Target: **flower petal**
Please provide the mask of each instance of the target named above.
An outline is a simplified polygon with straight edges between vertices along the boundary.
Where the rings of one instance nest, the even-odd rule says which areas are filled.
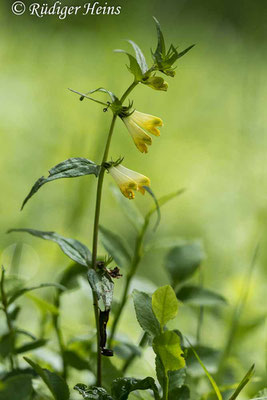
[[[123,121],[132,137],[137,148],[143,153],[143,152],[147,153],[148,149],[147,150],[147,145],[151,145],[152,144],[152,140],[150,136],[139,126],[132,120],[130,115],[129,117],[123,118]]]

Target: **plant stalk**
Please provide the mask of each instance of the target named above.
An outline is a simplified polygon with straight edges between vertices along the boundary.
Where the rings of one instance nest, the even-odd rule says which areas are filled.
[[[14,345],[13,341],[15,338],[15,332],[12,325],[12,322],[9,315],[8,310],[8,302],[5,291],[4,286],[5,274],[5,270],[3,266],[2,265],[1,284],[1,294],[3,310],[5,315],[8,328],[10,336],[12,340],[12,351],[9,358],[11,370],[15,369],[14,368],[13,352],[14,348],[13,349]]]
[[[92,259],[92,268],[97,269],[97,257],[98,237],[99,223],[101,204],[102,192],[104,177],[105,170],[104,165],[108,158],[109,150],[115,124],[117,118],[117,114],[114,114],[111,123],[105,147],[101,164],[101,167],[98,179],[96,201],[93,234]],[[93,301],[95,318],[97,334],[97,386],[101,386],[101,358],[100,337],[99,314],[98,301],[96,293],[93,292]],[[134,81],[128,88],[122,96],[120,100],[122,104],[126,98],[139,82]]]

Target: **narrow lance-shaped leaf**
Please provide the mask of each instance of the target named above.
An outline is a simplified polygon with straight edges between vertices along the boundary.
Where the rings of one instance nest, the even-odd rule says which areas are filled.
[[[12,294],[12,295],[8,300],[8,305],[12,304],[16,299],[28,292],[39,289],[49,287],[54,287],[63,291],[65,290],[65,287],[57,283],[44,283],[39,285],[31,287],[27,287],[20,289]]]
[[[152,309],[160,324],[162,330],[168,321],[175,318],[177,314],[178,310],[178,302],[174,291],[170,285],[165,286],[161,287],[154,292],[152,296]]]
[[[205,366],[197,353],[194,348],[190,343],[188,339],[187,340],[191,347],[191,349],[197,360],[201,366],[210,382],[213,388],[218,400],[223,400],[222,397],[222,396],[217,384],[214,379],[209,372]]]
[[[112,385],[111,390],[112,397],[116,400],[127,400],[130,393],[137,390],[152,390],[154,395],[155,400],[159,400],[160,398],[157,387],[153,378],[152,377],[148,377],[144,379],[139,379],[131,378],[125,377],[127,378],[119,378],[113,381]]]
[[[91,253],[85,245],[79,241],[71,238],[66,238],[54,232],[46,231],[41,231],[32,229],[24,228],[19,229],[12,229],[8,231],[8,233],[15,232],[25,232],[37,237],[57,243],[63,252],[70,258],[80,264],[86,266],[90,266],[91,262],[91,257],[92,259]]]
[[[120,49],[116,49],[115,52],[120,53],[126,54],[128,56],[130,63],[129,68],[127,65],[127,67],[129,70],[134,76],[136,81],[141,81],[143,78],[143,74],[141,69],[137,61],[134,56],[133,56],[129,53],[125,51]]]
[[[235,400],[244,387],[245,387],[250,380],[254,373],[255,366],[253,364],[242,380],[239,384],[237,388],[231,396],[229,400]]]
[[[143,186],[144,189],[150,194],[153,199],[155,203],[155,210],[157,211],[157,215],[158,217],[154,227],[154,230],[156,230],[160,222],[161,217],[160,208],[158,201],[156,197],[151,188],[147,186]],[[146,219],[147,218],[149,219],[152,213],[148,212]],[[154,213],[154,208],[153,211]]]
[[[131,260],[131,257],[128,250],[120,236],[119,236],[110,230],[101,226],[99,228],[101,240],[104,247],[118,265],[119,267],[124,268],[128,266]]]
[[[157,33],[158,41],[157,47],[155,53],[154,52],[154,57],[156,57],[158,61],[162,60],[166,53],[165,43],[164,39],[159,22],[154,16],[153,18],[156,24]]]
[[[70,178],[93,174],[97,177],[99,174],[101,167],[90,160],[83,158],[70,158],[58,164],[49,170],[49,175],[47,178],[43,177],[39,178],[35,183],[31,190],[23,202],[21,209],[22,209],[30,198],[45,184],[54,180],[65,178]]]
[[[25,361],[32,366],[32,367],[36,372],[42,379],[47,386],[53,396],[55,400],[69,400],[70,392],[69,394],[69,389],[67,385],[63,379],[58,375],[46,369],[41,368],[40,366],[28,358],[24,357]]]
[[[176,294],[177,298],[181,301],[190,305],[197,306],[205,306],[209,307],[222,305],[226,305],[227,303],[226,299],[221,295],[208,289],[203,288],[199,286],[193,285],[186,285],[181,288]]]
[[[148,67],[144,56],[141,50],[138,45],[134,42],[130,40],[128,42],[131,44],[134,50],[136,55],[136,59],[138,63],[143,74],[144,74],[148,71]]]
[[[45,346],[48,341],[47,339],[39,339],[29,342],[25,343],[19,347],[14,350],[15,354],[19,354],[27,352],[41,347]]]

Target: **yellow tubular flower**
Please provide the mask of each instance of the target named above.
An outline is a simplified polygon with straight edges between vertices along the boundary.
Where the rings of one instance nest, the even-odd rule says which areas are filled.
[[[151,145],[152,141],[151,137],[145,132],[145,130],[152,134],[156,136],[160,136],[160,130],[157,128],[163,126],[163,121],[159,118],[148,114],[142,113],[138,111],[134,111],[131,115],[122,118],[122,119],[126,126],[133,139],[136,146],[142,153],[147,153],[148,151],[147,145]]]
[[[108,170],[111,175],[115,181],[118,185],[121,191],[124,196],[130,199],[134,199],[135,197],[134,191],[136,190],[142,192],[140,193],[145,194],[144,186],[150,186],[150,179],[143,175],[139,173],[124,167],[120,163],[119,165],[110,167]]]

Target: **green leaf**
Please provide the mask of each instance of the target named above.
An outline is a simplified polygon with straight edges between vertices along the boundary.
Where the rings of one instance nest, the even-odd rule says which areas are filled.
[[[242,390],[244,388],[251,378],[253,376],[255,367],[254,364],[252,366],[246,374],[242,380],[239,384],[237,388],[231,396],[229,400],[235,400]],[[266,397],[266,392],[265,395]]]
[[[160,335],[155,337],[153,341],[153,349],[156,354],[160,359],[164,367],[165,375],[170,371],[178,370],[185,367],[185,361],[183,357],[183,352],[180,345],[180,339],[178,335],[173,331],[166,331]]]
[[[79,383],[74,386],[74,390],[76,390],[82,395],[83,399],[102,400],[113,400],[111,396],[108,394],[104,388],[94,386],[90,388],[89,389],[86,385],[82,384]]]
[[[91,369],[88,361],[84,359],[78,354],[75,352],[71,350],[65,350],[64,353],[64,359],[68,365],[76,369],[77,370],[89,370]]]
[[[57,243],[65,255],[66,255],[74,261],[81,265],[88,266],[91,264],[91,257],[92,259],[91,253],[87,247],[83,244],[77,240],[69,238],[66,238],[54,232],[50,231],[41,231],[32,229],[23,228],[19,229],[12,229],[8,231],[8,233],[15,232],[25,232],[37,237]]]
[[[194,347],[195,351],[201,359],[203,363],[210,373],[217,374],[218,365],[220,357],[220,352],[212,348],[205,346],[198,345]],[[205,371],[200,363],[196,357],[192,347],[189,347],[187,351],[187,358],[186,360],[188,373],[195,378],[205,375]]]
[[[168,376],[169,382],[168,386],[169,390],[169,397],[171,393],[171,392],[181,388],[184,384],[186,379],[186,368],[182,368],[177,370],[172,371],[168,371]],[[156,372],[158,380],[162,388],[165,386],[166,374],[164,368],[164,367],[159,356],[156,356],[155,365],[156,363]]]
[[[139,347],[131,343],[123,342],[118,343],[114,348],[115,355],[122,359],[127,360],[134,355],[135,356],[141,356],[141,351]]]
[[[12,335],[9,333],[5,334],[0,338],[0,356],[3,358],[7,357],[7,356],[13,352],[14,344],[14,335]]]
[[[204,254],[203,248],[200,242],[194,242],[188,243],[182,245],[176,246],[168,252],[166,259],[166,268],[172,280],[173,287],[178,284],[191,277],[196,271],[205,257],[205,252]]]
[[[45,184],[54,180],[65,178],[70,178],[93,174],[98,177],[101,167],[93,162],[85,158],[70,158],[58,164],[49,170],[49,175],[47,178],[43,177],[39,178],[35,183],[31,190],[23,202],[21,209],[23,209],[25,205],[32,196]]]
[[[143,74],[141,69],[137,61],[134,56],[133,56],[129,53],[125,51],[120,49],[116,49],[115,52],[119,53],[123,53],[127,55],[129,59],[130,63],[130,65],[126,67],[130,70],[129,71],[134,75],[136,81],[141,81],[143,78]]]
[[[42,379],[47,386],[53,396],[55,400],[69,400],[70,395],[68,386],[62,378],[56,374],[46,369],[41,368],[40,366],[28,358],[24,357],[25,361],[29,363],[36,372]]]
[[[0,400],[31,400],[32,390],[33,392],[31,380],[32,379],[31,375],[27,374],[21,374],[10,377],[1,382],[0,391]]]
[[[75,263],[70,265],[63,271],[63,272],[59,281],[59,283],[68,289],[75,289],[78,285],[77,278],[80,276],[85,276],[86,274],[86,269],[81,264]]]
[[[100,302],[99,306],[102,310],[102,311],[110,309],[112,302],[113,296],[113,292],[114,284],[112,280],[108,274],[104,271],[98,270],[100,271],[96,271],[93,269],[89,269],[88,274],[88,280],[91,287],[94,293],[96,293],[97,297],[99,301],[101,300],[103,304],[103,306]]]
[[[153,211],[148,213],[146,217],[147,218],[149,219],[153,212],[156,211],[157,211],[157,220],[154,227],[154,231],[156,230],[160,222],[161,217],[160,208],[158,201],[154,193],[151,188],[147,186],[143,186],[143,190],[144,189],[150,194],[153,199],[155,203],[155,207],[152,209]]]
[[[160,325],[152,309],[152,297],[147,294],[134,289],[133,294],[133,298],[136,315],[138,321],[142,329],[153,337],[159,335],[161,331]]]
[[[136,60],[139,65],[143,75],[145,75],[148,70],[148,67],[144,56],[141,50],[138,45],[134,42],[130,40],[127,41],[132,45],[132,46],[135,52],[136,58]]]
[[[57,283],[44,283],[36,286],[23,288],[14,293],[9,299],[8,301],[8,305],[12,304],[18,298],[28,292],[31,291],[43,288],[50,287],[55,287],[61,290],[65,290],[65,288],[61,285]]]
[[[130,393],[137,390],[147,390],[149,389],[153,391],[154,396],[155,400],[159,400],[160,399],[157,387],[153,378],[149,377],[148,377],[144,379],[126,378],[119,378],[114,381],[113,381],[111,389],[112,397],[116,400],[127,400]]]
[[[211,384],[218,399],[219,400],[223,400],[222,397],[221,393],[214,379],[211,375],[202,361],[197,353],[194,348],[190,345],[191,347],[191,349],[197,360],[204,371]]]
[[[200,287],[202,286],[190,285],[186,285],[181,288],[176,294],[177,298],[181,301],[188,304],[196,306],[211,306],[209,307],[215,306],[226,305],[227,303],[226,299],[222,296],[213,291]]]
[[[156,50],[153,55],[156,58],[158,62],[161,62],[162,58],[165,56],[166,52],[165,42],[164,40],[163,33],[162,33],[160,25],[158,21],[154,16],[153,18],[155,22],[157,31],[158,42]]]
[[[149,192],[153,198],[155,202],[155,206],[151,208],[146,217],[147,218],[149,219],[153,213],[157,211],[158,215],[158,222],[157,220],[156,226],[156,228],[160,221],[160,208],[174,198],[184,193],[185,189],[181,189],[177,191],[171,193],[167,195],[163,196],[158,199],[157,200],[155,196],[153,193],[150,188],[150,192]],[[147,187],[143,187],[147,190],[148,192]]]
[[[40,339],[36,340],[26,343],[19,347],[14,350],[15,354],[19,354],[27,352],[41,347],[45,346],[48,341],[47,339]]]
[[[26,295],[30,300],[34,302],[34,303],[43,314],[47,313],[48,312],[52,314],[53,315],[58,315],[59,313],[59,309],[53,304],[41,298],[28,293]]]
[[[115,185],[111,185],[110,187],[113,194],[115,198],[122,210],[125,215],[133,225],[137,232],[140,232],[144,224],[144,218],[138,209],[135,205],[134,202],[131,202],[123,196],[122,196],[120,191]]]
[[[178,302],[174,291],[170,285],[166,285],[156,290],[152,296],[152,309],[160,324],[162,329],[166,324],[167,322],[176,317],[178,310]]]
[[[185,385],[172,391],[170,392],[169,390],[168,399],[169,400],[178,400],[176,399],[183,400],[189,400],[190,398],[190,391],[188,386]]]
[[[118,265],[119,267],[123,268],[129,266],[131,259],[131,257],[121,238],[118,235],[107,229],[102,226],[99,227],[99,228],[101,240],[104,247]]]

